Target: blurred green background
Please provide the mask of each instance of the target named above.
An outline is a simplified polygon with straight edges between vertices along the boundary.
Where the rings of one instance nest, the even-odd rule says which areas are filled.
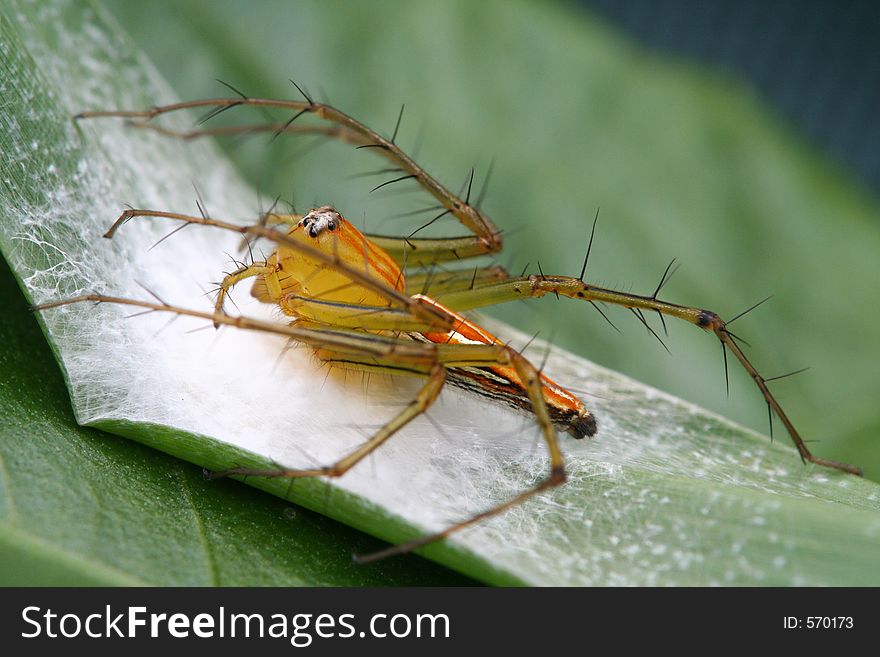
[[[769,3],[764,0],[575,0],[579,4],[608,18],[650,47],[683,56],[724,69],[744,77],[772,107],[794,123],[811,141],[844,165],[876,192],[880,194],[880,124],[875,120],[880,99],[880,5],[874,0],[777,0]]]
[[[591,282],[649,294],[672,257],[683,265],[664,292],[667,300],[710,308],[730,317],[770,294],[775,298],[736,324],[761,372],[768,378],[810,365],[809,372],[774,384],[783,404],[818,454],[859,463],[871,478],[880,479],[880,416],[877,405],[880,225],[877,201],[759,100],[749,85],[729,74],[645,49],[609,23],[572,5],[560,3],[488,2],[173,2],[134,3],[111,0],[106,4],[184,99],[229,95],[214,79],[223,79],[250,95],[297,97],[289,77],[380,131],[391,134],[401,103],[407,104],[397,142],[442,181],[457,190],[473,165],[480,185],[492,160],[495,169],[483,207],[506,232],[506,248],[498,261],[516,271],[539,262],[546,273],[578,274],[595,209],[602,209],[588,277]],[[629,314],[611,309],[608,314],[624,333],[618,336],[590,307],[551,299],[491,308],[489,314],[601,363],[767,433],[767,408],[745,374],[732,367],[730,398],[726,396],[720,349],[715,340],[688,326],[670,325],[669,356]],[[385,165],[370,154],[339,145],[260,137],[225,142],[224,147],[262,194],[264,206],[279,192],[302,208],[333,202],[352,220],[376,232],[406,234],[432,215],[403,219],[391,216],[428,205],[408,182],[368,194],[385,177],[355,177]],[[259,114],[237,109],[224,115],[226,121],[259,121]],[[438,225],[438,233],[462,234],[458,224]]]

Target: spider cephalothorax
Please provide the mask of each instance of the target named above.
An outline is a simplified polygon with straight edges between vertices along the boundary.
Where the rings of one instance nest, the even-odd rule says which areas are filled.
[[[342,215],[332,206],[326,205],[312,210],[303,217],[299,224],[310,238],[318,238],[325,230],[331,232],[336,230],[343,220]]]

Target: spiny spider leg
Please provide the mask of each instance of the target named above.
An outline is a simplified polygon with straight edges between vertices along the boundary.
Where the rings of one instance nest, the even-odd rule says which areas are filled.
[[[224,312],[224,303],[231,289],[238,283],[249,278],[256,277],[263,277],[267,280],[272,280],[272,276],[277,274],[277,266],[270,265],[265,261],[255,261],[248,265],[245,264],[239,267],[234,271],[226,274],[218,286],[215,302],[215,312]],[[276,295],[280,296],[280,289]],[[215,328],[219,327],[215,323]]]
[[[741,349],[736,337],[729,332],[726,322],[715,312],[699,308],[669,303],[658,299],[654,296],[643,296],[590,285],[578,278],[563,276],[532,275],[511,278],[502,282],[489,283],[472,289],[437,294],[436,300],[452,310],[460,311],[528,298],[538,298],[550,293],[594,303],[600,302],[621,306],[636,311],[648,310],[683,320],[715,334],[725,350],[729,349],[754,381],[768,405],[782,422],[804,462],[809,462],[861,476],[861,469],[852,465],[816,456],[811,453],[797,430],[767,385],[767,380],[762,377]]]
[[[215,473],[211,476],[251,476],[285,478],[322,477],[320,476],[340,477],[384,443],[394,434],[418,416],[426,412],[436,399],[446,380],[446,368],[437,362],[432,368],[426,381],[413,400],[395,417],[379,429],[376,433],[350,453],[331,465],[302,470],[288,469],[258,469],[238,467]],[[343,357],[340,353],[335,358],[343,362]],[[334,358],[328,356],[327,361],[333,362]],[[351,355],[344,362],[351,363]],[[394,368],[388,367],[393,372]]]
[[[331,349],[338,353],[353,354],[366,358],[384,359],[389,358],[407,363],[414,368],[434,361],[432,345],[413,341],[407,341],[385,336],[356,331],[327,328],[308,323],[285,324],[241,316],[232,316],[224,313],[199,311],[175,306],[159,301],[154,302],[97,294],[88,294],[37,305],[32,310],[41,311],[82,302],[107,303],[137,307],[156,312],[168,312],[195,318],[209,320],[220,325],[285,336],[315,348]],[[473,355],[486,361],[485,352]]]
[[[364,138],[357,133],[341,126],[318,126],[288,125],[284,122],[277,122],[228,126],[188,130],[177,130],[145,121],[133,120],[127,123],[132,128],[151,131],[164,136],[187,141],[204,137],[212,137],[234,136],[264,133],[286,133],[322,136],[335,139],[358,146],[365,143]],[[88,112],[80,118],[88,118]]]
[[[393,139],[387,139],[352,117],[329,105],[308,100],[300,101],[241,97],[236,98],[220,98],[181,102],[138,111],[131,110],[90,111],[76,115],[76,119],[107,117],[117,117],[147,121],[164,114],[195,108],[213,108],[210,117],[237,106],[267,107],[290,110],[297,113],[278,132],[286,131],[299,116],[308,113],[341,127],[343,131],[327,135],[360,142],[359,148],[369,148],[375,150],[396,165],[406,177],[412,178],[438,201],[440,205],[476,236],[457,239],[456,247],[463,250],[467,247],[480,255],[500,251],[502,244],[501,233],[483,213],[470,203],[471,184],[467,186],[468,194],[464,200],[454,194],[429,174],[396,145]],[[182,136],[170,131],[165,132],[171,136]],[[187,138],[198,136],[186,134]]]
[[[228,476],[252,476],[293,478],[331,476],[339,478],[408,423],[426,411],[436,399],[446,380],[446,371],[458,367],[500,365],[513,368],[522,382],[548,450],[550,459],[550,474],[533,487],[504,502],[435,533],[368,555],[356,557],[359,562],[365,563],[409,552],[445,538],[471,525],[499,514],[543,491],[563,484],[566,479],[564,460],[544,395],[539,370],[517,351],[505,345],[440,344],[419,342],[351,331],[286,325],[244,317],[185,309],[164,303],[92,294],[34,306],[37,311],[83,302],[111,303],[144,308],[149,311],[166,312],[209,320],[222,325],[281,335],[299,340],[315,348],[319,358],[351,368],[423,375],[428,379],[415,398],[404,410],[378,430],[369,440],[332,465],[304,470],[235,468],[216,474]]]
[[[406,281],[408,294],[414,294],[418,293],[432,297],[436,297],[442,293],[469,290],[488,284],[505,280],[510,277],[503,267],[495,265],[484,267],[476,267],[469,269],[462,269],[447,271],[438,271],[433,268],[425,272],[413,273],[408,275]]]

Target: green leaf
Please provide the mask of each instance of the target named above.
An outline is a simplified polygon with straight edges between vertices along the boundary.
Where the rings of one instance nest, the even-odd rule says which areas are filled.
[[[329,96],[374,124],[387,115],[389,132],[396,114],[395,100],[407,88],[407,115],[431,119],[429,170],[453,172],[452,162],[499,148],[498,182],[488,207],[506,228],[515,216],[531,222],[509,245],[522,261],[532,257],[577,270],[589,208],[599,199],[614,225],[605,241],[624,239],[623,224],[638,230],[612,262],[634,276],[647,251],[660,264],[671,244],[702,256],[728,303],[746,306],[754,296],[738,275],[757,268],[777,282],[800,276],[722,255],[736,240],[718,245],[696,228],[674,228],[672,216],[739,218],[762,225],[751,203],[767,202],[775,219],[783,204],[810,187],[821,210],[861,226],[876,211],[809,157],[793,156],[775,130],[731,87],[649,60],[597,27],[554,8],[481,3],[457,14],[451,5],[351,6],[346,19],[333,3],[297,5],[295,24],[227,6],[237,22],[234,31],[220,20],[219,2],[208,10],[181,5],[194,21],[164,21],[166,49],[178,54],[184,43],[192,62],[223,77],[287,79],[291,61],[319,82],[336,79]],[[487,582],[546,584],[876,584],[880,519],[877,487],[867,481],[801,465],[792,449],[559,350],[546,361],[551,376],[582,391],[601,421],[597,440],[564,443],[571,477],[567,485],[424,552],[432,558]],[[9,79],[17,80],[3,151],[14,154],[5,165],[0,245],[33,299],[41,301],[91,288],[144,297],[136,280],[173,302],[205,308],[199,285],[215,279],[235,241],[191,229],[146,252],[170,227],[132,222],[113,243],[98,239],[123,203],[194,212],[191,179],[198,183],[213,215],[253,219],[256,201],[211,144],[177,144],[106,121],[72,126],[67,117],[83,108],[142,107],[174,98],[121,32],[82,4],[52,3],[45,20],[4,24],[4,34],[22,42],[4,50]],[[413,385],[372,379],[368,386],[333,375],[323,384],[307,354],[292,353],[272,368],[281,344],[241,333],[214,337],[143,318],[125,320],[120,310],[103,306],[42,315],[52,342],[62,359],[79,418],[212,468],[276,460],[294,466],[337,457],[413,395]],[[390,540],[401,540],[474,513],[533,484],[547,469],[530,420],[447,390],[429,422],[417,422],[360,467],[332,484],[248,480]],[[399,199],[368,204],[339,179],[371,164],[334,147],[336,169],[314,152],[297,158],[297,197],[335,202],[353,217],[366,206],[372,227]],[[256,163],[256,177],[288,176],[278,141],[239,155]],[[616,338],[587,336],[581,307],[564,323],[576,343],[603,345]],[[672,344],[691,384],[708,387],[705,352],[696,366]],[[244,36],[258,26],[260,44],[285,44],[288,57],[271,56]],[[689,186],[670,172],[697,167],[702,177]],[[769,324],[765,334],[795,336],[792,323]],[[705,289],[704,276],[674,288],[687,302],[687,287]],[[815,222],[816,210],[800,200],[798,220]],[[876,233],[865,225],[860,247],[868,252]],[[376,72],[400,87],[363,78]],[[761,251],[762,232],[746,240]],[[373,24],[396,38],[377,39]],[[215,40],[198,41],[195,26]],[[591,266],[608,266],[608,251]],[[150,20],[136,32],[147,39]],[[855,252],[853,271],[865,260]],[[400,139],[415,139],[414,126]]]

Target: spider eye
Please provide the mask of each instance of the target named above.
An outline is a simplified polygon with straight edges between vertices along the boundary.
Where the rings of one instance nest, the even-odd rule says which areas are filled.
[[[332,221],[331,220],[328,224],[328,228],[331,232],[332,231],[336,229],[336,223]]]

